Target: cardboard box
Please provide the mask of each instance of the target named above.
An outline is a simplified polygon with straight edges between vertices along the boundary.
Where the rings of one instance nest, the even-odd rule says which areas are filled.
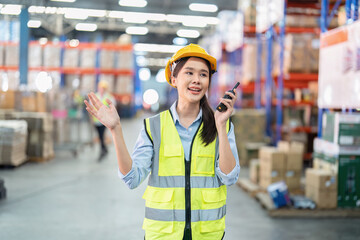
[[[316,189],[330,191],[337,191],[337,177],[333,172],[324,170],[322,169],[307,169],[306,172],[306,189],[309,185],[310,186]]]
[[[274,147],[269,147],[265,146],[260,148],[259,156],[260,160],[260,164],[263,165],[263,164],[270,167],[270,169],[285,169],[286,165],[285,164],[285,155],[284,153],[279,151]]]
[[[61,48],[60,44],[58,45],[48,44],[44,46],[44,66],[47,67],[60,67],[60,62],[61,56],[60,58],[61,52]]]
[[[299,142],[291,142],[291,143],[287,141],[279,141],[277,145],[277,149],[282,152],[284,152],[286,158],[285,169],[288,170],[297,171],[301,171],[303,166],[303,160],[304,144]]]
[[[42,66],[42,56],[43,52],[42,50],[42,46],[33,44],[30,44],[29,47],[28,61],[29,67],[38,67]]]
[[[26,154],[25,154],[27,139],[27,123],[22,120],[0,120],[0,165],[17,166],[26,161]]]
[[[70,68],[74,68],[79,66],[79,49],[77,48],[65,48],[64,52],[64,56],[63,65],[66,69],[66,67]]]
[[[249,172],[250,178],[250,180],[254,183],[258,184],[259,183],[260,173],[260,163],[258,159],[253,159],[250,161],[250,165],[249,169],[250,173]]]
[[[15,45],[12,44],[8,45],[7,45],[5,49],[5,65],[8,66],[18,66],[19,64],[19,46],[14,44]]]
[[[293,190],[298,189],[301,187],[301,171],[295,171],[289,170],[285,172],[285,182],[288,187],[289,190]]]
[[[113,69],[114,67],[114,57],[115,55],[113,50],[102,49],[100,53],[100,68],[103,69]]]
[[[0,109],[14,109],[15,105],[15,92],[10,90],[9,90],[5,92],[0,91]]]
[[[312,186],[306,186],[305,192],[306,196],[312,200],[317,204],[317,208],[325,209],[329,209],[336,208],[337,206],[337,191],[333,190],[328,191],[324,191]]]
[[[93,49],[84,49],[81,51],[80,66],[83,68],[94,68],[95,66],[96,53],[96,49],[95,48]]]

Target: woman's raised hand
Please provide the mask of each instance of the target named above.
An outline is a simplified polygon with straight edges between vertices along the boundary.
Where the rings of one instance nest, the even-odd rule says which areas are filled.
[[[214,114],[216,124],[219,125],[224,125],[231,115],[233,111],[235,102],[237,98],[237,94],[236,90],[234,90],[235,94],[229,91],[225,93],[230,96],[233,99],[227,99],[221,98],[220,101],[221,102],[227,107],[227,110],[223,112],[215,111],[215,116]]]
[[[106,99],[106,102],[110,105],[108,106],[104,105],[97,97],[92,91],[88,96],[91,103],[91,104],[87,101],[85,99],[84,103],[86,104],[86,109],[89,113],[95,117],[105,126],[111,130],[112,130],[118,125],[120,125],[120,118],[115,107],[112,102],[108,99]]]

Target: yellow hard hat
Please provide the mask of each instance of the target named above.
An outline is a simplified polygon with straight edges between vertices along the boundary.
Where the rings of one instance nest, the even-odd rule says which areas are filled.
[[[99,89],[100,87],[106,89],[108,89],[109,85],[110,84],[106,81],[104,80],[100,80],[102,81],[99,81],[98,86]]]
[[[216,72],[216,68],[217,64],[216,63],[216,59],[207,53],[203,48],[196,44],[190,44],[186,46],[177,51],[167,63],[165,70],[165,74],[167,82],[172,86],[171,81],[171,65],[177,60],[186,57],[198,57],[202,58],[206,60],[210,63],[211,70],[211,74],[215,72]]]

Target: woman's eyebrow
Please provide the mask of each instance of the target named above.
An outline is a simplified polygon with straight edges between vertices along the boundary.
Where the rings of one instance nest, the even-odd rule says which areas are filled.
[[[194,71],[195,69],[191,67],[186,67],[185,69]],[[205,69],[202,69],[199,71],[203,72],[207,72],[208,74],[209,71]]]

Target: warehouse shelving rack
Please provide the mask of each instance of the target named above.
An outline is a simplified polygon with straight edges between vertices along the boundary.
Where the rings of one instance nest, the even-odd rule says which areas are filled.
[[[258,69],[258,75],[254,83],[251,83],[243,88],[243,92],[254,92],[255,98],[255,107],[258,108],[265,106],[267,118],[267,136],[272,137],[275,143],[281,139],[282,130],[283,108],[285,106],[313,106],[317,103],[310,101],[300,101],[302,102],[289,101],[283,102],[283,89],[307,88],[309,82],[318,81],[318,73],[289,73],[287,77],[283,75],[284,47],[284,39],[285,33],[311,33],[320,34],[322,27],[317,28],[297,27],[285,27],[286,8],[289,7],[322,9],[324,2],[323,0],[321,5],[317,4],[294,3],[285,1],[284,14],[284,18],[279,22],[279,26],[272,26],[264,33],[257,33],[258,44],[257,59],[257,65],[261,68],[261,56],[263,49],[262,50],[261,38],[265,36],[267,49],[266,74],[265,79],[261,79],[260,72]],[[272,44],[275,37],[279,38],[280,48],[280,74],[277,76],[271,76],[272,66]],[[276,134],[274,135],[271,130],[271,107],[276,105]],[[332,5],[333,9],[330,15],[330,18],[326,20],[326,23],[330,22],[336,11],[342,1],[340,0]],[[265,87],[266,101],[261,103],[261,87]],[[272,89],[274,85],[277,86],[276,91],[276,101],[272,101]],[[298,132],[298,131],[309,132],[308,126],[303,128],[298,128],[291,130]],[[321,23],[325,22],[321,16],[320,21]],[[312,133],[316,130],[312,128],[310,128]],[[321,14],[323,14],[323,10],[321,10]],[[284,81],[285,78],[288,81]]]

